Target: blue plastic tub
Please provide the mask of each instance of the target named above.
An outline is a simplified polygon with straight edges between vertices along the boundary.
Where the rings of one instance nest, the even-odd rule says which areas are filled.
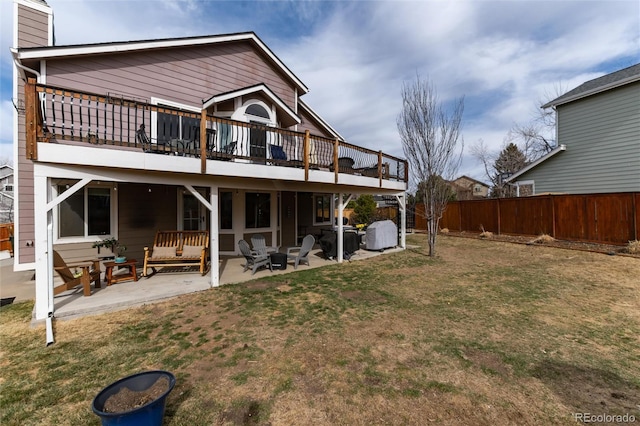
[[[161,426],[163,422],[166,398],[173,388],[176,380],[173,374],[169,372],[160,370],[139,373],[126,377],[115,382],[104,388],[94,399],[92,405],[93,412],[98,415],[101,419],[103,426],[121,425],[142,426]],[[112,413],[104,412],[104,405],[109,397],[119,392],[122,388],[126,387],[133,391],[143,391],[149,389],[160,377],[167,377],[169,381],[169,385],[168,390],[155,400],[148,404],[142,406],[130,411],[119,413]]]

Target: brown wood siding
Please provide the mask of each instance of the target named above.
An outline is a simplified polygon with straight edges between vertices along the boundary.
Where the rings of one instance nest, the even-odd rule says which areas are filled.
[[[22,264],[35,262],[35,249],[33,245],[27,246],[27,242],[35,241],[34,216],[34,191],[33,162],[26,159],[25,114],[18,114],[18,138],[16,142],[18,155],[15,169],[16,173],[15,177],[20,194],[16,194],[19,200],[16,205],[17,231],[15,238],[15,246],[18,250],[18,262]],[[47,46],[49,41],[48,14],[23,5],[17,4],[17,48]],[[20,102],[24,102],[24,81],[17,79],[17,94]]]
[[[16,172],[17,188],[20,194],[16,194],[18,200],[16,213],[18,220],[17,235],[15,235],[15,246],[19,247],[18,254],[19,263],[30,263],[35,261],[35,248],[33,245],[27,246],[27,241],[35,241],[34,217],[35,213],[34,208],[34,192],[33,161],[26,159],[26,149],[25,118],[24,114],[18,114],[18,135],[17,148],[18,154]],[[24,82],[18,78],[18,98],[24,101]]]
[[[335,137],[330,133],[325,130],[320,124],[309,115],[305,113],[301,110],[299,110],[298,114],[300,117],[302,122],[298,125],[297,130],[304,133],[308,129],[312,135],[313,134],[329,138]]]
[[[233,234],[220,234],[219,237],[219,250],[222,251],[231,252],[235,251],[235,235]]]
[[[47,60],[47,80],[48,84],[103,94],[110,92],[149,100],[152,96],[197,107],[201,106],[203,101],[214,95],[262,83],[266,84],[273,92],[293,109],[295,94],[294,86],[286,80],[285,76],[264,60],[251,46],[248,42],[238,42],[217,45],[116,54],[85,56],[80,58]]]
[[[295,214],[296,210],[295,205],[296,196],[295,192],[283,191],[281,194],[281,218],[280,222],[282,239],[281,244],[283,246],[283,250],[288,247],[297,246],[296,235],[295,220]]]
[[[127,248],[126,256],[137,260],[141,262],[144,258],[144,247],[153,245],[156,232],[160,230],[177,230],[177,190],[175,186],[150,185],[146,184],[119,184],[118,189],[118,238]]]
[[[46,13],[18,4],[18,47],[31,47],[48,46],[48,16]]]

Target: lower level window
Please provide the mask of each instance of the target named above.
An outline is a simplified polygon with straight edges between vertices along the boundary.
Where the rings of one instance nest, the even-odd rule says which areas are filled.
[[[331,195],[325,194],[321,195],[314,195],[315,212],[314,223],[315,225],[324,224],[331,224]]]
[[[85,187],[74,194],[61,203],[58,208],[59,237],[80,237],[109,235],[112,234],[112,211],[111,207],[112,203],[111,188],[99,187]],[[62,193],[67,189],[67,185],[58,185],[58,193]]]
[[[267,193],[253,193],[247,192],[245,199],[245,210],[246,228],[270,228],[270,200],[271,194]]]

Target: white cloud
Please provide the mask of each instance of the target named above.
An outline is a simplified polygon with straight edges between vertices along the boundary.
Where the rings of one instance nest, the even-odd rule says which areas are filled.
[[[559,85],[568,90],[588,80],[640,61],[640,4],[636,1],[467,1],[293,2],[202,2],[177,0],[168,2],[129,1],[48,0],[54,10],[58,43],[68,44],[201,35],[254,30],[310,89],[305,101],[352,143],[402,156],[402,150],[395,123],[400,107],[400,90],[403,80],[414,78],[417,72],[434,83],[442,100],[447,101],[466,95],[464,135],[467,146],[482,138],[489,147],[499,149],[512,123],[529,121],[536,103],[558,93],[553,89]],[[6,1],[2,5],[2,70],[11,70],[7,55]],[[482,179],[482,169],[466,155],[461,173]],[[3,75],[3,102],[7,92]]]

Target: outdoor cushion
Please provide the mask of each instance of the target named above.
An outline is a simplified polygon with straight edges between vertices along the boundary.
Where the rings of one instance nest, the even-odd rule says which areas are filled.
[[[193,257],[197,258],[201,256],[202,251],[203,247],[202,246],[192,245],[183,245],[182,257]]]
[[[153,259],[164,258],[172,258],[176,257],[176,248],[175,246],[171,247],[164,247],[154,246],[153,249],[151,258]]]
[[[271,155],[274,160],[287,160],[287,158],[286,154],[281,146],[270,144]]]

